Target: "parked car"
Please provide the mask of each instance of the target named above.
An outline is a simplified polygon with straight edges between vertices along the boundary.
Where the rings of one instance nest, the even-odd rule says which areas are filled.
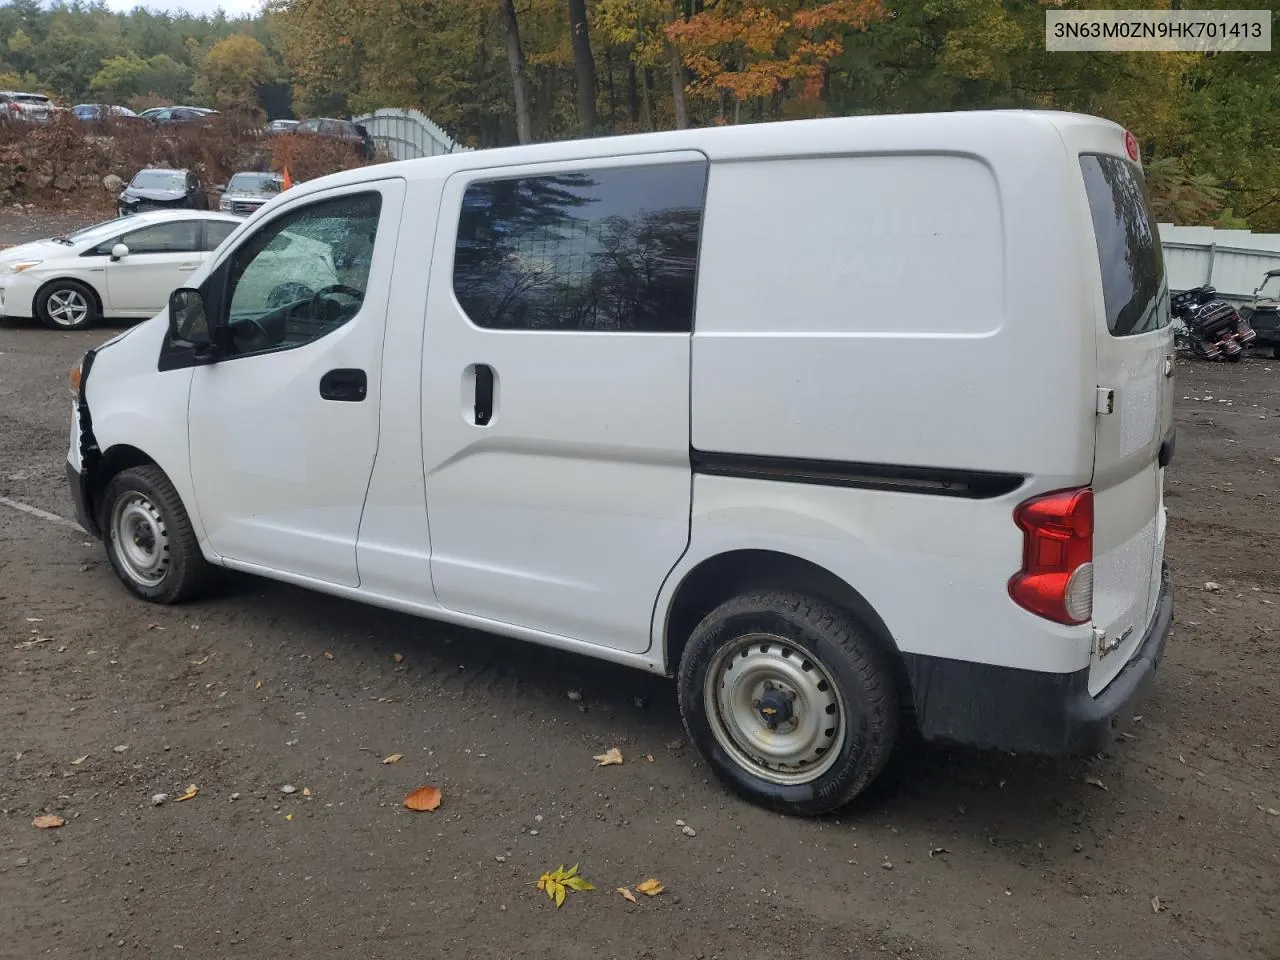
[[[130,108],[118,105],[96,104],[78,104],[71,108],[72,115],[81,122],[101,122],[108,119],[116,119],[135,120],[140,119],[138,114]]]
[[[163,125],[204,121],[217,114],[217,111],[208,108],[187,106],[170,106],[172,107],[152,108],[143,112],[140,116],[154,123]]]
[[[45,123],[51,122],[55,114],[55,107],[50,98],[42,94],[16,91],[0,91],[0,120],[6,119],[15,121]]]
[[[51,329],[70,330],[87,328],[102,318],[149,317],[165,307],[169,292],[179,286],[243,220],[221,213],[189,211],[153,211],[119,217],[66,235],[0,250],[0,317],[34,317]]]
[[[279,119],[269,121],[266,127],[267,134],[279,134],[293,132],[299,125],[299,121],[286,119]]]
[[[304,135],[320,135],[345,141],[358,149],[361,154],[367,158],[372,158],[377,150],[373,140],[366,127],[353,121],[330,118],[312,118],[300,122],[293,132]]]
[[[351,170],[296,185],[229,238],[158,316],[87,354],[76,368],[67,472],[76,514],[129,592],[165,604],[197,595],[220,566],[673,676],[687,734],[723,782],[757,803],[800,816],[836,810],[877,779],[908,720],[925,738],[1052,755],[1106,750],[1161,664],[1174,606],[1165,562],[1164,469],[1172,455],[1173,342],[1162,252],[1134,136],[1109,120],[1047,111],[974,111],[915,116],[869,116],[677,131],[456,154]],[[304,239],[340,270],[337,283],[316,278],[315,259],[281,256]]]
[[[195,173],[187,169],[145,168],[138,172],[120,194],[117,204],[117,212],[121,215],[149,209],[162,209],[185,208],[204,210],[210,209],[207,192]]]
[[[1239,312],[1241,319],[1250,325],[1257,334],[1252,346],[1256,348],[1270,348],[1275,358],[1280,359],[1280,268],[1273,268],[1266,273],[1261,284],[1255,289],[1252,302],[1241,307]]]
[[[272,198],[280,193],[283,186],[283,179],[280,174],[272,172],[238,172],[231,177],[221,198],[219,206],[220,210],[246,216],[253,213]]]

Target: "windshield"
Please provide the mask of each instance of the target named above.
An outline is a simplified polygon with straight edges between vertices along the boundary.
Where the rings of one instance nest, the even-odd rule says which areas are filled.
[[[136,215],[115,218],[84,228],[54,239],[64,243],[75,244],[86,242],[91,244],[100,242],[118,233],[122,233],[131,226],[142,222],[141,218]]]
[[[42,95],[30,94],[17,94],[14,99],[20,102],[36,104],[47,104],[50,102],[48,98]]]
[[[233,176],[229,182],[226,191],[228,193],[279,193],[281,188],[281,180],[279,176],[273,173],[238,173]]]
[[[171,190],[186,191],[186,175],[183,171],[145,170],[139,172],[129,185],[134,188],[156,190]]]

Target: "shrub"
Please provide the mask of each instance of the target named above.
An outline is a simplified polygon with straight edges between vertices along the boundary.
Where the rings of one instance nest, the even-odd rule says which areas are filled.
[[[364,164],[364,160],[345,142],[318,136],[267,136],[252,117],[222,114],[203,122],[160,126],[137,120],[115,119],[96,124],[82,124],[65,113],[46,126],[11,121],[0,123],[0,203],[77,205],[87,210],[108,209],[114,205],[115,193],[104,188],[104,178],[113,174],[127,183],[140,168],[151,166],[192,169],[209,188],[224,183],[239,170],[282,170],[287,162],[292,179],[298,182]]]

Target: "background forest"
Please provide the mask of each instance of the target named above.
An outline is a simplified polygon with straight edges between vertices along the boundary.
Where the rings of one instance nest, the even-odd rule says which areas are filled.
[[[0,6],[0,88],[36,88],[69,102],[155,103],[192,102],[227,109],[261,109],[271,116],[356,114],[382,107],[417,107],[464,143],[479,146],[701,125],[849,114],[1013,107],[1050,107],[1106,115],[1136,132],[1143,146],[1152,192],[1162,220],[1280,231],[1280,54],[1049,54],[1043,49],[1046,8],[1237,8],[1239,0],[1108,0],[1090,3],[1039,0],[269,0],[260,17],[242,19],[111,11],[99,3],[43,4],[36,0],[14,0]]]

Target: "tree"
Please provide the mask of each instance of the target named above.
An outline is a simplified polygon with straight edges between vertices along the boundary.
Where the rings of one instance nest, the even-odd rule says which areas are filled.
[[[590,136],[596,132],[597,122],[597,88],[595,66],[590,41],[585,0],[568,0],[568,13],[576,76],[578,116],[582,134]]]
[[[532,123],[526,73],[526,62],[520,39],[516,12],[513,0],[499,0],[500,13],[505,50],[512,83],[517,137],[519,143],[524,144],[532,142]]]
[[[245,34],[235,34],[213,45],[200,65],[192,91],[194,97],[219,108],[249,110],[257,109],[257,87],[271,80],[275,71],[264,46],[257,40]]]
[[[672,24],[665,29],[668,37],[680,47],[686,63],[698,78],[690,89],[695,95],[718,101],[720,121],[728,120],[727,109],[733,107],[732,122],[739,122],[743,103],[755,104],[757,119],[768,112],[777,115],[787,95],[809,105],[820,103],[825,88],[828,64],[843,51],[843,34],[862,30],[886,13],[881,0],[833,0],[813,6],[800,0],[763,5],[742,0],[729,0]]]

